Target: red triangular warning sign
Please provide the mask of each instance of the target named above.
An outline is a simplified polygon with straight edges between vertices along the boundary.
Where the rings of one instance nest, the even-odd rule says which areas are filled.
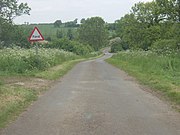
[[[31,42],[42,41],[44,40],[44,38],[41,33],[39,29],[36,27],[35,27],[32,32],[29,38],[30,43]]]

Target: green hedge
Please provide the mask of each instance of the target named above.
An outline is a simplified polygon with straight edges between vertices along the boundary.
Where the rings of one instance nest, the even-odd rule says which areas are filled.
[[[86,44],[86,45],[81,43],[77,41],[72,41],[66,38],[61,38],[63,39],[59,39],[54,41],[47,46],[46,47],[61,49],[65,50],[66,51],[72,52],[78,55],[86,55],[92,52],[93,52],[93,48],[90,46]]]
[[[175,50],[180,49],[180,47],[177,40],[173,39],[163,39],[165,40],[160,40],[156,41],[154,44],[153,43],[151,48],[158,51],[163,51],[161,52],[165,51],[170,50]]]

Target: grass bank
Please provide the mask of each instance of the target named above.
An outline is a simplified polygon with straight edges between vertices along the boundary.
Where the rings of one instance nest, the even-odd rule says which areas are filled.
[[[6,85],[2,85],[4,86],[0,86],[0,128],[4,127],[8,122],[8,121],[13,119],[21,112],[33,101],[37,99],[37,95],[38,95],[36,91],[30,89],[26,89],[22,87],[12,86]]]
[[[66,52],[62,50],[56,49],[49,49],[39,48],[38,51],[38,55],[36,55],[35,49],[26,49],[18,48],[10,49],[12,48],[8,48],[0,50],[0,73],[4,73],[13,74],[13,73],[20,74],[24,73],[25,74],[31,72],[45,70],[53,66],[55,66],[59,64],[61,64],[66,61],[73,60],[80,58],[80,56],[74,55],[76,54],[70,52]]]
[[[33,64],[36,60],[34,50],[14,49],[5,49],[5,51],[1,50],[0,57],[0,63],[1,61],[0,68],[1,66],[0,73],[0,129],[6,126],[9,122],[13,120],[23,111],[35,100],[37,99],[39,95],[53,83],[53,81],[58,79],[68,72],[76,64],[81,61],[82,61],[98,57],[101,53],[92,53],[84,57],[75,55],[73,53],[65,52],[60,50],[52,49],[40,49],[39,58],[43,58],[39,64],[43,65],[34,66]],[[43,66],[44,64],[45,68],[38,68]]]
[[[148,86],[154,90],[155,91],[162,94],[162,95],[173,103],[179,106],[180,104],[180,56],[179,52],[173,52],[158,54],[154,52],[150,51],[145,51],[147,52],[141,51],[130,51],[128,52],[120,52],[116,54],[111,58],[106,61],[110,63],[110,64],[115,65],[115,66],[124,70],[136,78],[143,84]]]
[[[6,126],[8,122],[13,120],[23,111],[34,101],[35,101],[42,92],[50,86],[47,86],[53,83],[53,80],[55,80],[61,77],[69,71],[74,65],[82,60],[83,59],[78,59],[80,60],[73,60],[67,61],[62,64],[52,67],[44,71],[33,72],[30,76],[26,75],[19,76],[21,75],[15,76],[13,75],[1,77],[0,94],[0,128],[2,128]],[[44,82],[38,82],[41,83],[50,83],[47,85],[45,84],[40,85],[38,84],[37,88],[33,86],[34,85],[32,81],[32,79],[30,81],[30,78],[36,79],[34,78],[39,78]],[[32,85],[32,87],[28,88],[27,89],[26,82],[28,79],[28,77],[30,82],[31,81],[28,85]],[[7,80],[11,80],[12,77],[17,78],[16,81],[12,81],[10,82]],[[25,85],[21,85],[21,83],[23,84]],[[42,88],[38,88],[39,86]]]

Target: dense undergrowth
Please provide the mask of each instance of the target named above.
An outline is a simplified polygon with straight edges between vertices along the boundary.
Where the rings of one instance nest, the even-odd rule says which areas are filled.
[[[30,71],[39,70],[44,70],[48,68],[56,65],[61,64],[66,61],[73,60],[79,58],[81,57],[76,55],[75,54],[70,52],[66,52],[62,50],[56,49],[49,49],[39,48],[38,51],[38,55],[36,55],[35,48],[29,49],[16,48],[12,49],[9,48],[5,49],[0,50],[0,72],[10,73],[25,73]]]

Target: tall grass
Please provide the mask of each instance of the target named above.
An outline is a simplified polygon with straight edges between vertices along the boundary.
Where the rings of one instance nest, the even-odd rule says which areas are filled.
[[[62,64],[64,62],[69,60],[73,60],[78,58],[80,57],[70,52],[66,52],[62,50],[54,49],[48,49],[40,48],[38,51],[38,55],[36,55],[35,50],[34,48],[30,49],[14,48],[15,49],[6,48],[8,49],[4,49],[0,50],[0,72],[17,73],[23,73],[35,70],[44,70],[52,66],[54,66],[58,64]]]
[[[36,88],[32,88],[30,89],[23,86],[14,85],[14,84],[9,85],[6,81],[6,77],[2,76],[5,72],[5,75],[11,76],[18,73],[21,76],[24,72],[25,74],[30,72],[34,77],[39,77],[49,79],[56,79],[64,75],[67,71],[71,69],[74,64],[76,64],[72,62],[76,59],[79,59],[79,56],[75,55],[75,54],[70,52],[66,52],[62,50],[56,49],[48,49],[40,48],[37,56],[36,53],[35,48],[29,49],[15,48],[13,49],[8,48],[0,50],[0,128],[1,128],[5,127],[8,123],[9,121],[13,120],[17,116],[33,101],[37,99],[41,91]],[[52,68],[49,67],[54,67]],[[55,69],[53,70],[50,69]]]
[[[134,76],[138,78],[143,84],[148,85],[154,89],[154,90],[158,90],[160,91],[167,97],[176,103],[180,105],[180,53],[177,51],[169,51],[162,53],[158,53],[151,51],[130,51],[128,52],[120,52],[112,57],[112,58],[108,60],[108,62],[119,67],[124,70],[128,72],[129,74]]]
[[[9,86],[1,86],[0,89],[0,128],[4,127],[10,119],[14,119],[16,115],[17,115],[21,112],[22,112],[24,108],[28,106],[32,101],[36,100],[37,96],[37,92],[32,90],[25,89],[25,88]]]

